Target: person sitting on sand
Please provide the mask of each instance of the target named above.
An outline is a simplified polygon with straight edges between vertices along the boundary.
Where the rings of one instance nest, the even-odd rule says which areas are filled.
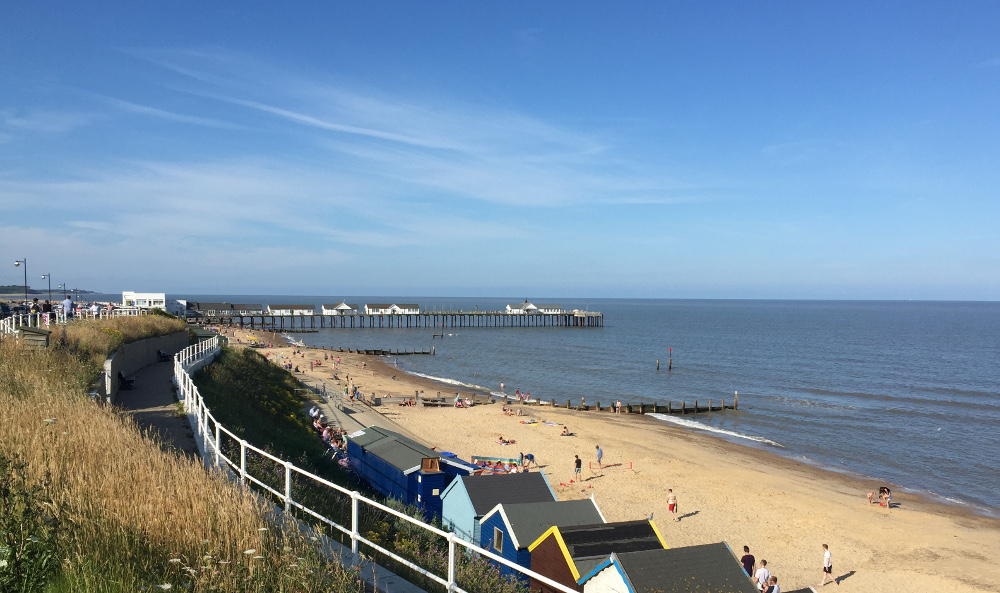
[[[469,398],[466,398],[464,401],[465,407],[472,407],[473,404]]]
[[[560,436],[570,436],[571,434],[569,431],[568,426],[565,426],[564,424],[562,432]]]

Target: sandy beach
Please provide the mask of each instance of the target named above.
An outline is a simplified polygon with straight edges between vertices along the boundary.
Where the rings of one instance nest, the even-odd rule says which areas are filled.
[[[499,403],[466,409],[399,406],[393,401],[374,410],[388,427],[396,426],[436,449],[451,451],[466,459],[473,455],[516,458],[520,452],[534,454],[561,501],[593,496],[608,521],[636,520],[652,515],[670,547],[725,541],[737,552],[746,544],[759,561],[764,558],[786,592],[820,584],[824,542],[829,545],[840,586],[829,584],[824,587],[847,591],[1000,591],[1000,565],[990,557],[1000,546],[1000,521],[974,514],[961,507],[946,505],[893,488],[894,507],[889,511],[867,502],[866,495],[884,484],[818,468],[763,451],[672,426],[638,414],[617,416],[607,412],[581,412],[543,406],[519,406],[524,416],[505,416]],[[299,377],[316,386],[325,383],[331,396],[342,392],[349,378],[367,395],[410,398],[419,390],[429,397],[456,394],[456,387],[404,374],[383,358],[306,348],[292,359],[293,349],[272,333],[254,332],[261,340],[280,347],[260,350],[299,365]],[[672,521],[665,502],[667,488],[672,488],[678,498],[680,522]],[[583,480],[572,483],[574,454],[583,458]],[[226,335],[245,344],[251,332],[226,330]],[[603,448],[605,469],[596,468],[596,446]],[[528,418],[557,424],[522,424]],[[564,424],[575,436],[559,436]],[[516,444],[498,445],[500,435]]]

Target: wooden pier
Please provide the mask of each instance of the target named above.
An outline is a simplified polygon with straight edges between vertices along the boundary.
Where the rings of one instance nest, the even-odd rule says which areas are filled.
[[[556,314],[512,314],[501,311],[431,311],[412,314],[367,314],[361,313],[350,315],[273,315],[267,314],[245,315],[207,315],[199,318],[198,322],[250,329],[301,332],[326,328],[335,329],[427,328],[537,328],[560,327],[591,328],[603,327],[603,314],[599,312],[583,311],[568,311]]]

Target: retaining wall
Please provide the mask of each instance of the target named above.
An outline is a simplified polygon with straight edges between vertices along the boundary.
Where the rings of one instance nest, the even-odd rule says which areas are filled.
[[[104,374],[103,389],[100,395],[104,397],[105,401],[112,404],[116,403],[119,386],[118,372],[128,377],[143,367],[160,362],[157,351],[162,349],[168,353],[171,357],[189,345],[188,333],[184,331],[164,336],[142,340],[123,345],[104,361]],[[161,364],[172,364],[166,361]]]

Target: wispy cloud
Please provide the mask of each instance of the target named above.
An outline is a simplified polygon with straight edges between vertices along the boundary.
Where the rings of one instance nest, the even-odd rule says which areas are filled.
[[[11,128],[28,131],[55,133],[67,132],[89,124],[98,117],[92,113],[44,110],[34,110],[22,114],[12,111],[1,111],[0,115],[5,125]]]
[[[100,97],[104,102],[123,111],[134,114],[149,116],[174,122],[228,129],[242,129],[242,127],[232,123],[216,119],[176,113],[111,97]]]

